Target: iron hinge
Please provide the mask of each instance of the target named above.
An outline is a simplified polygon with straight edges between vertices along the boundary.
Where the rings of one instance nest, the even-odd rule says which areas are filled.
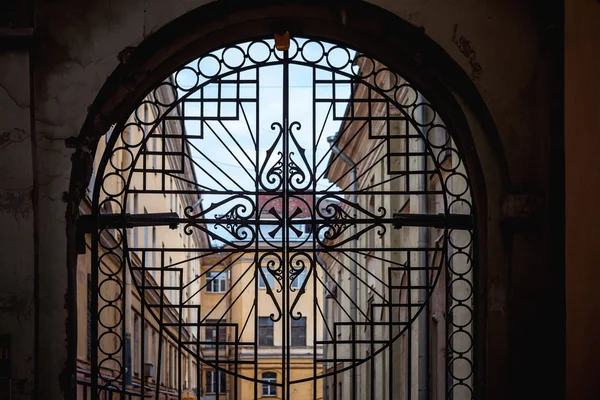
[[[396,230],[406,226],[425,227],[456,229],[461,229],[466,230],[473,229],[474,224],[473,217],[467,214],[422,214],[400,213],[393,213],[393,225]]]
[[[128,228],[148,226],[167,226],[171,229],[177,229],[180,220],[178,214],[173,211],[168,213],[136,214],[114,214],[82,215],[78,217],[77,224],[77,248],[78,254],[85,254],[86,247],[85,242],[85,235],[91,233],[95,230],[100,230],[110,228]]]

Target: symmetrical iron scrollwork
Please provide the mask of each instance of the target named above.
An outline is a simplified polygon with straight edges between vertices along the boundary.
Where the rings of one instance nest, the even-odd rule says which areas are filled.
[[[147,223],[103,227],[94,232],[92,284],[97,294],[92,303],[97,324],[93,324],[92,388],[126,393],[126,385],[138,379],[140,394],[156,397],[170,390],[179,395],[195,380],[198,392],[223,389],[205,382],[224,372],[228,398],[258,398],[263,384],[278,388],[281,398],[338,398],[342,390],[350,398],[410,398],[423,381],[416,352],[423,351],[438,369],[429,368],[427,390],[444,390],[448,399],[474,398],[474,275],[477,270],[472,248],[476,234],[468,173],[455,142],[434,107],[411,84],[373,58],[340,45],[300,38],[292,39],[289,51],[278,51],[268,39],[232,45],[203,55],[173,73],[153,89],[127,120],[116,125],[98,167],[93,200],[93,215],[149,214]],[[139,317],[159,334],[156,342],[131,328],[132,296],[126,294],[128,281],[135,287]],[[153,230],[152,213],[169,211],[177,213],[178,230]],[[157,367],[153,382],[137,375],[129,354]],[[401,226],[394,214],[413,215],[411,226]],[[435,227],[418,216],[436,214],[443,221]],[[466,225],[453,226],[455,215],[466,216]],[[264,371],[277,372],[277,380],[262,380]],[[348,166],[341,154],[354,159],[354,166]]]

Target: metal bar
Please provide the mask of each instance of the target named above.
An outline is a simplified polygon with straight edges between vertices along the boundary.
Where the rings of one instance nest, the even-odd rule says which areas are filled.
[[[130,276],[128,276],[127,262],[126,258],[122,258],[120,267],[121,273],[121,280],[124,284],[121,289],[125,291],[122,296],[121,301],[122,312],[119,315],[121,327],[121,339],[124,340],[125,345],[122,346],[120,351],[121,355],[125,361],[120,365],[122,380],[121,390],[119,397],[123,400],[125,399],[126,389],[126,385],[131,383],[129,381],[129,376],[127,368],[127,332],[127,324],[128,322],[125,317],[130,309],[127,308],[132,306],[127,301],[131,295],[130,291],[131,287],[131,283]]]
[[[92,245],[92,251],[91,258],[93,261],[91,267],[91,287],[92,291],[91,306],[91,340],[91,390],[92,396],[97,396],[99,385],[100,369],[98,363],[99,342],[98,337],[99,311],[98,313],[99,291],[99,273],[100,269],[99,250],[99,232],[97,228],[92,226],[92,234],[91,241],[96,245]],[[90,216],[90,223],[97,222],[98,213],[95,219]],[[84,249],[85,247],[85,238],[84,240]]]
[[[318,261],[317,258],[315,239],[311,240],[312,253],[311,267],[313,271],[312,281],[313,287],[313,295],[314,299],[313,304],[313,313],[312,317],[313,327],[313,375],[315,379],[312,383],[313,389],[313,398],[317,399],[317,350],[317,309],[318,305],[317,288],[317,278],[316,280],[317,269],[316,265]],[[313,101],[312,107],[312,132],[311,132],[313,148],[317,149],[318,140],[316,137],[316,102]],[[316,98],[316,86],[315,82],[316,76],[316,71],[314,65],[311,69],[312,79],[312,96],[313,100]],[[314,193],[317,183],[313,178],[312,183],[312,192],[311,196],[313,205],[316,204],[316,197]],[[311,236],[317,233],[315,221],[312,221],[311,226]],[[316,151],[312,151],[312,164],[314,167],[316,160]],[[332,103],[328,111],[328,115],[333,105]],[[324,319],[323,323],[326,327],[327,322]],[[321,131],[321,135],[323,131],[324,125]]]
[[[259,242],[256,240],[254,248],[254,262],[255,266],[254,281],[254,301],[253,305],[254,309],[254,349],[253,347],[254,364],[253,375],[254,373],[253,396],[255,400],[259,398],[258,370],[258,354],[259,332],[259,314],[258,310],[259,302],[259,274],[261,266],[259,263]],[[259,150],[261,142],[260,137],[260,107],[256,106],[256,138],[255,149],[256,167],[254,172],[255,176],[254,184],[255,192],[255,202],[258,203],[260,194],[260,188],[259,183],[261,179],[259,166],[260,164],[260,154]],[[257,105],[260,105],[260,91],[258,82],[260,78],[259,69],[255,69],[257,83],[256,87]],[[259,232],[260,224],[257,220],[254,225],[256,232]]]
[[[357,357],[356,354],[356,325],[351,325],[351,330],[352,344],[351,342],[352,350],[352,369],[351,396],[352,400],[356,400],[357,383],[356,364]]]
[[[236,341],[234,345],[234,371],[235,375],[233,376],[234,382],[234,400],[238,400],[238,369],[240,364],[239,363],[239,350],[238,348],[239,344],[237,340]],[[238,336],[238,328],[237,323],[234,329],[234,333],[233,335],[236,339]]]
[[[405,226],[432,227],[440,229],[444,228],[451,229],[455,229],[468,230],[473,228],[473,216],[468,214],[417,214],[395,213],[393,215],[393,224],[395,229],[400,229]]]
[[[178,224],[181,220],[176,212],[169,212],[167,213],[124,214],[117,214],[81,215],[78,219],[77,223],[78,229],[78,233],[91,233],[97,226],[97,229],[114,228],[128,228],[150,226],[169,226],[170,229],[176,229]]]
[[[393,382],[394,384],[393,376],[394,376],[393,372],[394,368],[393,349],[394,341],[392,340],[393,336],[393,327],[392,323],[393,317],[393,307],[388,304],[388,314],[387,318],[388,326],[388,335],[389,345],[387,350],[388,356],[388,369],[387,373],[388,387],[388,396],[389,400],[393,400]],[[389,289],[389,298],[391,302],[393,298],[393,289],[390,285]],[[388,281],[392,282],[392,277],[393,271],[388,269]]]
[[[181,306],[183,297],[183,279],[184,275],[182,271],[178,273],[179,277],[179,288],[178,308],[179,316],[178,337],[177,350],[178,348],[178,363],[177,367],[178,375],[178,400],[181,400],[182,389],[182,358],[183,354],[182,347],[182,328],[183,328],[181,323],[183,318],[183,310]]]
[[[141,290],[140,296],[141,318],[141,322],[142,326],[144,325],[146,320],[145,309],[145,287],[146,281],[145,260],[145,253],[142,257],[141,282],[142,288],[137,290]],[[144,373],[144,364],[142,361],[141,381],[142,387],[141,389],[143,398],[145,388],[144,385],[145,378]],[[141,349],[140,358],[143,353],[144,355],[145,347],[145,331],[142,335]],[[125,306],[129,309],[133,306],[131,301],[130,304]],[[132,367],[130,362],[129,369],[133,368]],[[131,291],[131,281],[129,289]],[[126,323],[132,321],[126,321]],[[135,331],[135,326],[133,328]],[[130,298],[131,300],[131,293]]]
[[[412,396],[412,325],[407,330],[407,383],[408,387],[407,394],[407,400],[411,400]],[[412,320],[412,280],[410,268],[407,273],[408,293],[407,292],[408,309],[407,307],[408,316],[407,320],[410,321]],[[409,267],[411,266],[411,252],[407,252],[407,264]]]
[[[199,304],[197,307],[196,330],[196,351],[197,355],[196,360],[196,396],[199,397],[202,390],[202,384],[201,373],[202,371],[200,363],[201,363],[200,350],[200,342],[201,326],[200,321],[201,311],[201,307]]]
[[[163,333],[164,325],[159,323],[159,344],[157,366],[156,391],[155,389],[156,399],[158,400],[158,396],[160,388],[161,376],[162,368],[163,346]],[[160,287],[160,300],[159,317],[159,321],[163,321],[164,305],[164,288]],[[161,285],[164,284],[164,269],[161,269],[161,279],[160,281]],[[164,266],[165,256],[163,251],[161,254],[161,266]],[[167,379],[164,380],[167,381]],[[166,387],[166,381],[165,384]]]
[[[290,379],[289,375],[291,371],[289,367],[290,356],[289,351],[289,312],[288,308],[289,304],[288,275],[289,252],[287,240],[288,236],[289,200],[288,189],[289,191],[289,163],[288,159],[289,151],[289,137],[290,133],[289,108],[289,51],[285,49],[283,57],[283,138],[283,169],[282,174],[283,214],[282,218],[283,224],[282,241],[283,249],[282,266],[283,271],[282,278],[283,301],[282,308],[283,312],[282,361],[282,400],[291,400],[290,395]]]

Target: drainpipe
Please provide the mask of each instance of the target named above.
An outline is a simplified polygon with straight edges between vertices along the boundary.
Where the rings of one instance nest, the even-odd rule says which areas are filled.
[[[351,182],[350,189],[353,193],[350,197],[350,202],[356,204],[357,200],[356,189],[356,163],[349,158],[337,145],[336,141],[337,139],[337,135],[328,137],[327,140],[330,145],[332,150],[343,162],[347,164],[350,169],[350,180]],[[357,312],[355,304],[357,303],[357,267],[356,262],[351,263],[350,269],[352,274],[351,281],[350,296],[352,301],[350,307],[350,315],[352,320],[356,322]],[[358,231],[358,226],[354,224],[351,231],[352,236],[356,235]],[[355,250],[357,245],[357,239],[352,241],[352,249]],[[355,261],[354,259],[356,252],[352,252],[351,260]]]
[[[423,311],[419,320],[418,351],[418,400],[426,400],[428,395],[428,359],[427,355],[428,345],[428,329],[429,307],[427,306]],[[424,173],[418,177],[417,191],[422,193],[427,190],[427,176],[424,171],[427,171],[427,163],[426,148],[424,139],[418,140],[418,152],[422,153],[420,170]],[[424,286],[427,280],[426,261],[426,253],[421,252],[419,256],[419,260],[418,264],[421,269],[418,274],[419,278],[419,285]],[[428,245],[427,229],[421,226],[418,235],[418,248],[426,248]],[[427,198],[423,195],[418,195],[418,212],[426,215],[428,210],[427,203]],[[427,289],[419,289],[419,304],[425,304],[427,297]],[[426,108],[422,105],[419,123],[423,124],[426,119]],[[421,94],[419,94],[420,103],[423,104],[424,100]]]

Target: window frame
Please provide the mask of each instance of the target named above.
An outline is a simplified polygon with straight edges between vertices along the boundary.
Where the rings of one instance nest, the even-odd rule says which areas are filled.
[[[205,394],[226,394],[226,377],[224,372],[219,370],[210,369],[205,371]],[[215,379],[215,375],[218,377]],[[220,381],[223,380],[223,382]]]
[[[217,324],[215,325],[208,325],[204,327],[205,332],[205,342],[212,342],[212,344],[206,343],[206,348],[216,348],[217,341],[209,340],[209,330],[211,333],[210,339],[218,337],[219,339],[219,349],[225,348],[225,344],[223,342],[227,342],[227,326],[223,325],[218,325],[218,320],[207,320],[206,322],[210,324]]]
[[[134,313],[133,332],[133,344],[132,349],[130,352],[130,356],[133,360],[133,376],[139,376],[140,374],[139,355],[140,357],[140,341],[139,343],[140,335],[140,328],[141,320],[140,316],[136,313]]]
[[[211,271],[206,274],[206,287],[205,289],[207,293],[217,294],[222,293],[227,293],[227,275],[226,271],[222,270],[223,271]],[[217,291],[213,290],[215,285],[217,286]]]
[[[258,326],[259,337],[259,341],[258,345],[261,346],[271,347],[275,345],[274,342],[274,321],[269,317],[259,317]],[[270,335],[261,333],[261,329],[269,329],[269,327],[271,331]],[[270,336],[271,340],[271,344],[267,344],[263,343],[264,338],[265,339]],[[269,324],[265,325],[260,322],[263,322],[268,320]]]
[[[294,347],[306,347],[307,345],[307,321],[306,317],[301,317],[301,318],[297,320],[292,318],[291,321],[291,346]],[[300,337],[303,337],[303,344],[296,343],[296,345],[294,342],[294,338],[296,337],[294,334],[294,328],[298,329],[299,328],[300,328],[303,327],[303,335]],[[303,325],[294,326],[294,324],[298,324],[301,321],[303,321]]]
[[[274,372],[263,372],[261,375],[261,380],[263,381],[261,384],[261,397],[277,397],[277,386],[269,383],[264,383],[264,381],[273,382],[277,383],[277,374]],[[265,393],[265,389],[267,389],[267,393]],[[269,375],[268,377],[265,375]]]

